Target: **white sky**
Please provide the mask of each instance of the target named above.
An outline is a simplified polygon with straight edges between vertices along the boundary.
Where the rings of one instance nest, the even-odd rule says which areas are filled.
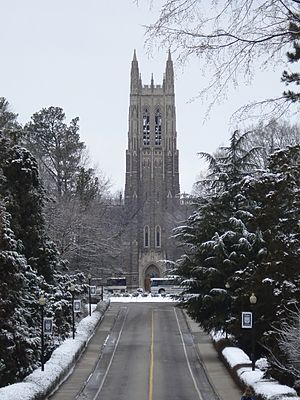
[[[155,84],[161,84],[167,57],[167,49],[154,50],[151,58],[145,53],[143,24],[155,21],[155,10],[149,10],[149,1],[140,0],[139,8],[132,0],[103,1],[99,0],[53,0],[49,1],[33,0],[0,0],[1,10],[1,24],[0,47],[1,51],[0,96],[6,97],[22,123],[29,121],[31,115],[44,107],[61,106],[66,113],[67,121],[78,116],[80,120],[80,135],[88,148],[93,165],[97,165],[113,183],[112,191],[124,190],[125,166],[125,152],[127,144],[130,66],[135,47],[144,85],[149,83],[153,71]],[[218,146],[227,142],[230,134],[236,127],[228,125],[232,112],[250,100],[281,95],[283,87],[279,80],[281,72],[260,72],[251,86],[242,85],[235,91],[229,94],[227,100],[213,109],[208,121],[203,122],[207,105],[199,101],[188,102],[206,83],[196,64],[191,64],[183,70],[175,64],[178,147],[179,151],[181,192],[190,192],[198,174],[204,167],[196,153],[200,151],[214,152]]]

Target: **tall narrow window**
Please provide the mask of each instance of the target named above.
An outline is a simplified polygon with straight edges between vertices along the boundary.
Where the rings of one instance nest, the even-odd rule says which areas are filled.
[[[149,247],[150,243],[149,238],[149,226],[145,226],[144,229],[144,247]]]
[[[150,143],[150,118],[148,109],[147,108],[144,110],[143,117],[143,144],[145,145],[149,145]]]
[[[156,226],[155,231],[155,247],[161,247],[161,228],[160,226]]]
[[[161,145],[162,126],[162,121],[161,114],[159,108],[157,108],[155,115],[155,144],[157,145]]]

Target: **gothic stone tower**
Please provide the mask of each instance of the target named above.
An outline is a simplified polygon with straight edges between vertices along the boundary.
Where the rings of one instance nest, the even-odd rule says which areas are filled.
[[[126,155],[125,207],[129,230],[127,245],[128,252],[126,265],[128,286],[132,288],[139,287],[147,287],[150,276],[162,276],[166,270],[166,264],[163,260],[172,259],[175,248],[170,237],[171,231],[175,225],[176,213],[179,207],[179,184],[178,153],[176,141],[176,126],[173,64],[170,52],[169,53],[162,85],[154,85],[153,74],[150,85],[143,85],[140,74],[135,51],[134,52],[131,68],[128,144]]]

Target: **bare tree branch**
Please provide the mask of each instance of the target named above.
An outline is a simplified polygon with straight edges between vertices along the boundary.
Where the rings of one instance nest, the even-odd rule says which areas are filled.
[[[199,97],[210,94],[212,100],[208,108],[208,113],[214,104],[222,100],[230,87],[236,87],[242,80],[250,82],[257,67],[270,68],[281,63],[288,63],[286,56],[287,51],[291,49],[295,36],[300,32],[289,23],[294,21],[294,27],[299,25],[300,17],[299,0],[242,0],[226,0],[222,1],[216,0],[205,1],[199,0],[166,0],[161,8],[159,17],[156,22],[146,27],[146,43],[150,52],[155,45],[162,45],[173,50],[177,57],[178,62],[184,64],[194,57],[202,59],[202,71],[206,77],[207,86],[199,92]],[[280,81],[280,75],[275,80]]]

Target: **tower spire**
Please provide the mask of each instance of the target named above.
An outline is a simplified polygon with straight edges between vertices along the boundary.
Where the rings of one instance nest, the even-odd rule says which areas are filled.
[[[140,76],[137,58],[136,55],[136,51],[134,48],[133,59],[131,65],[131,83],[130,87],[131,89],[131,93],[136,94],[137,94],[139,89],[140,83]]]
[[[169,48],[168,54],[168,58],[166,64],[166,68],[164,80],[164,84],[165,92],[169,94],[174,94],[174,75],[173,62],[171,56],[171,52]]]
[[[154,85],[154,81],[153,72],[151,75],[151,87],[153,91]]]

